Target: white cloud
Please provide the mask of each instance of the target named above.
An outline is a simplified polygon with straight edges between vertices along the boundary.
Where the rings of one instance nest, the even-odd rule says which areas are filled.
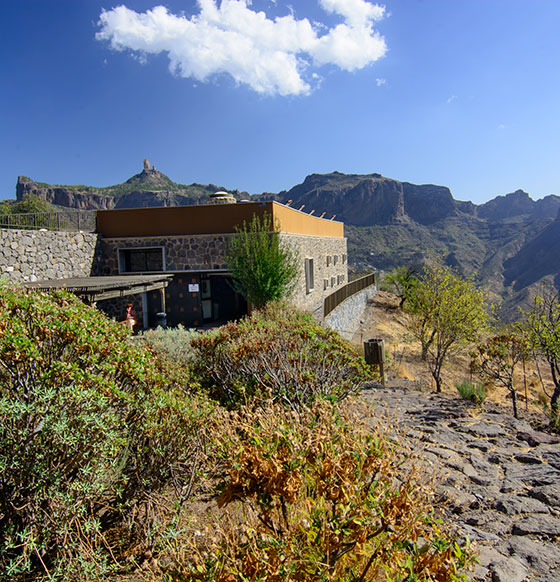
[[[198,0],[200,13],[190,18],[172,14],[162,5],[142,13],[138,13],[124,6],[102,11],[96,39],[108,41],[113,50],[129,50],[141,58],[149,54],[168,53],[170,69],[174,74],[204,82],[220,74],[228,74],[238,83],[248,85],[259,93],[285,95],[306,94],[312,91],[308,81],[315,78],[317,67],[330,64],[348,71],[361,69],[381,58],[387,52],[385,41],[373,28],[374,23],[384,17],[384,8],[364,0],[318,0],[324,10],[340,15],[344,21],[331,29],[311,23],[306,19],[297,20],[292,14],[271,20],[263,13],[249,9],[250,0],[223,0],[219,6],[215,0]]]
[[[455,95],[451,95],[447,100],[447,103],[451,103],[457,100],[459,98]]]
[[[386,79],[382,78],[376,78],[376,85],[379,87],[386,85],[387,83]]]

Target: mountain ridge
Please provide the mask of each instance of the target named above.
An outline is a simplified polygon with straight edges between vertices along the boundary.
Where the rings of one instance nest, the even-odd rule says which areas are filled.
[[[334,215],[345,223],[350,266],[357,271],[374,268],[388,270],[402,264],[408,264],[419,270],[430,257],[439,256],[465,276],[476,274],[479,283],[489,289],[491,296],[503,300],[503,314],[508,319],[513,318],[519,305],[528,307],[540,283],[547,282],[560,286],[560,210],[560,196],[550,195],[535,201],[523,189],[499,196],[479,205],[466,201],[455,200],[449,188],[432,184],[418,185],[385,177],[378,173],[360,175],[333,172],[326,174],[310,174],[299,184],[286,191],[249,196],[254,200],[276,200],[306,211],[325,212],[328,218]],[[205,186],[198,184],[184,185],[175,183],[148,163],[143,170],[122,184],[105,188],[82,186],[52,186],[19,176],[16,191],[18,201],[28,192],[57,205],[83,209],[100,209],[184,205],[205,203],[217,190],[226,190],[238,198],[250,198],[247,193],[218,187],[212,184]]]

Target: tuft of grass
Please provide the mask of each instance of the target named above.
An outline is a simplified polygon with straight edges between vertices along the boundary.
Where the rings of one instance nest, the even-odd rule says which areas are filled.
[[[455,384],[455,385],[460,395],[463,399],[471,401],[478,405],[481,405],[487,397],[487,390],[482,384],[468,380],[464,380]]]

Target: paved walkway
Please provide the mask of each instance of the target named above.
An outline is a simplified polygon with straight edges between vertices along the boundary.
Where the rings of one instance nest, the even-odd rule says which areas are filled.
[[[426,459],[426,464],[438,477],[437,495],[444,506],[445,519],[454,523],[461,535],[468,535],[478,546],[480,563],[472,575],[472,580],[499,582],[560,582],[560,438],[534,430],[526,421],[514,419],[504,408],[488,403],[482,411],[458,397],[423,393],[401,387],[385,388],[379,387],[364,390],[364,399],[374,405],[374,417],[391,420],[400,429],[398,438],[406,439]]]

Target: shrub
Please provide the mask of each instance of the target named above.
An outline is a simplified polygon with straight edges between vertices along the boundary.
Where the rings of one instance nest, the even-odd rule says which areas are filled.
[[[467,380],[462,380],[464,381],[455,384],[457,390],[463,399],[472,401],[478,405],[482,404],[486,398],[487,394],[486,388],[480,383],[474,382]]]
[[[186,397],[183,372],[173,372],[149,350],[133,345],[125,329],[65,292],[48,295],[0,288],[0,569],[9,576],[41,573],[50,579],[75,580],[97,579],[118,566],[119,558],[131,546],[145,542],[162,496],[174,486],[174,496],[180,503],[196,485],[196,474],[202,455],[206,422],[211,409],[202,398]]]
[[[184,328],[180,325],[174,328],[169,328],[165,329],[160,327],[143,332],[140,337],[155,351],[171,360],[175,364],[191,364],[194,360],[195,356],[195,352],[191,344],[192,340],[198,337],[199,333],[194,330]]]
[[[358,389],[362,382],[371,378],[371,371],[352,346],[333,331],[322,327],[313,320],[311,316],[278,304],[272,304],[244,319],[203,335],[192,342],[197,352],[197,365],[200,376],[215,398],[229,406],[236,406],[242,401],[256,396],[281,402],[295,409],[309,403],[319,396],[339,400]]]
[[[367,426],[362,416],[324,401],[319,401],[297,414],[275,403],[256,410],[244,407],[221,420],[221,436],[218,440],[219,460],[225,471],[225,481],[217,504],[223,509],[222,520],[208,527],[192,546],[192,557],[184,564],[180,564],[168,579],[186,582],[197,580],[221,582],[240,580],[258,580],[262,582],[323,581],[349,582],[383,580],[448,581],[465,579],[460,571],[470,560],[469,554],[440,529],[432,514],[427,494],[410,463],[409,453],[392,445],[383,435]]]
[[[265,214],[261,219],[256,214],[250,222],[244,222],[241,228],[237,229],[236,235],[231,238],[226,258],[229,270],[232,274],[233,286],[248,302],[253,303],[256,307],[261,308],[270,301],[276,301],[286,298],[292,292],[298,277],[297,252],[280,240],[280,228],[279,223],[275,222],[270,214]]]

